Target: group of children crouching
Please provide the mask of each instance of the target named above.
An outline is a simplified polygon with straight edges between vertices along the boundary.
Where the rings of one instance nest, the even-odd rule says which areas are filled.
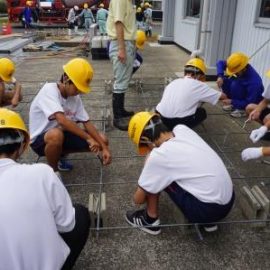
[[[0,238],[1,265],[6,269],[19,269],[23,265],[24,269],[71,269],[84,246],[88,237],[90,222],[88,210],[82,205],[72,205],[70,197],[61,180],[60,170],[71,170],[73,166],[64,159],[67,154],[75,152],[93,152],[100,156],[104,165],[111,164],[111,154],[107,137],[96,129],[90,120],[79,95],[89,93],[91,89],[89,85],[93,77],[93,68],[87,60],[75,57],[63,66],[63,74],[58,82],[45,84],[31,103],[29,117],[29,133],[20,115],[13,111],[5,108],[0,109],[0,208],[1,223]],[[227,216],[233,206],[235,197],[231,178],[222,160],[212,148],[192,129],[206,119],[207,113],[200,105],[205,102],[215,105],[220,99],[225,110],[231,110],[231,117],[240,117],[246,114],[249,120],[255,120],[263,124],[259,129],[253,130],[249,138],[255,143],[266,134],[270,125],[270,110],[267,106],[270,99],[270,86],[264,92],[261,78],[248,62],[248,57],[241,53],[234,53],[225,61],[218,61],[218,76],[217,83],[222,91],[217,91],[211,88],[205,83],[206,67],[202,59],[194,58],[188,61],[184,68],[185,76],[171,82],[165,89],[161,100],[156,107],[156,112],[138,112],[131,117],[128,128],[128,136],[136,145],[140,154],[147,157],[138,182],[138,187],[134,195],[134,204],[146,204],[141,210],[127,212],[125,218],[129,224],[153,235],[161,233],[158,207],[160,192],[165,191],[191,223],[200,223],[208,233],[217,229],[216,223]],[[9,58],[1,58],[0,63],[0,101],[1,107],[9,105],[16,107],[21,99],[21,86],[13,76],[15,69],[14,63]],[[24,152],[28,144],[40,156],[45,156],[48,164],[23,165],[16,161]],[[266,147],[244,149],[241,156],[244,161],[270,154],[270,149]]]

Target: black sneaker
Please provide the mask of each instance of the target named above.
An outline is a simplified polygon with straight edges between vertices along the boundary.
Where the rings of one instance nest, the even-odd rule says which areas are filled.
[[[159,234],[161,231],[160,227],[157,225],[160,225],[160,221],[157,217],[154,222],[150,223],[147,222],[145,218],[146,213],[144,212],[147,210],[143,209],[142,210],[132,211],[127,211],[125,218],[126,220],[131,226],[136,227],[150,234],[155,235]]]

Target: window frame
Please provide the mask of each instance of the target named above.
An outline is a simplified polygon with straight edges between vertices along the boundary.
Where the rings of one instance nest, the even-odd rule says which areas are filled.
[[[258,0],[257,3],[254,22],[255,27],[264,28],[270,28],[270,16],[269,18],[261,17],[260,16],[262,4],[264,0]]]
[[[202,14],[201,15],[202,11],[202,5],[203,1],[201,0],[199,0],[200,2],[199,16],[197,17],[188,15],[187,12],[188,2],[190,1],[194,1],[192,0],[185,0],[184,2],[183,17],[184,19],[197,21],[200,20],[200,17]]]

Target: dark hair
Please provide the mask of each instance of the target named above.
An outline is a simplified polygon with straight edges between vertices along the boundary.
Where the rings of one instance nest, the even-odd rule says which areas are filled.
[[[66,73],[65,73],[63,74],[62,75],[60,81],[62,83],[64,83],[64,81],[70,83],[68,84],[73,84],[73,83]]]
[[[199,68],[192,66],[188,66],[190,65],[184,67],[184,75],[189,74],[193,75],[191,76],[201,75],[205,75]]]
[[[153,142],[159,138],[161,134],[161,133],[165,132],[169,132],[170,130],[164,125],[159,116],[155,116],[147,123],[149,124],[151,120],[152,120],[154,127],[149,129],[144,130],[142,134],[142,136],[146,137],[152,142]]]
[[[12,154],[21,147],[21,143],[19,143],[15,142],[15,143],[6,144],[4,145],[0,145],[0,154],[12,155],[10,154]],[[13,129],[0,129],[0,139],[3,138],[3,139],[8,137],[15,140],[18,139],[19,139],[20,136],[17,130]]]

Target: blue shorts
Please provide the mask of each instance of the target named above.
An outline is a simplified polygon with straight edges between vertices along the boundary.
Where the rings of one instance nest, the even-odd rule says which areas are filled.
[[[87,141],[76,135],[67,131],[63,131],[64,137],[64,141],[62,147],[62,151],[65,152],[70,153],[81,152],[89,150],[89,145]],[[46,133],[46,132],[39,135],[34,142],[30,145],[33,151],[40,156],[45,156],[45,151],[44,153],[45,148],[45,144],[44,137]]]
[[[264,118],[269,114],[270,114],[270,108],[266,107],[268,108],[263,109],[259,117],[259,118],[263,123]]]
[[[165,190],[172,200],[180,209],[188,220],[189,222],[194,223],[209,223],[216,222],[226,217],[230,211],[233,205],[234,201],[234,191],[232,197],[228,204],[222,205],[215,203],[206,203],[199,200],[191,194],[183,189],[175,182],[170,185]]]

